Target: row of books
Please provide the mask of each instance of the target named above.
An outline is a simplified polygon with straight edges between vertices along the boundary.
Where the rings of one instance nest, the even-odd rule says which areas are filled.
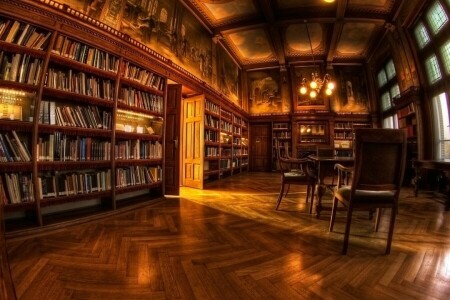
[[[219,120],[216,118],[210,115],[205,115],[205,125],[210,126],[208,127],[213,127],[218,129],[219,127]]]
[[[75,72],[71,69],[67,70],[61,70],[53,68],[49,68],[45,80],[45,86],[51,88],[58,89],[64,91],[71,92],[83,95],[95,97],[107,100],[113,100],[114,94],[114,85],[111,80],[97,77],[93,75],[82,72]]]
[[[163,113],[164,101],[163,96],[159,95],[152,94],[147,92],[137,90],[131,87],[122,87],[120,91],[119,101],[128,105],[149,110],[154,112]]]
[[[334,134],[334,138],[337,139],[345,139],[352,140],[353,138],[353,133],[351,132],[335,132]]]
[[[111,170],[102,170],[102,171],[70,173],[45,173],[38,176],[38,186],[37,186],[40,199],[51,197],[57,197],[75,195],[91,193],[111,190]]]
[[[33,57],[27,54],[23,55],[19,53],[14,54],[2,51],[0,53],[0,79],[10,81],[29,84],[36,85],[39,80],[42,68],[42,60]]]
[[[54,134],[50,134],[46,137],[39,137],[37,148],[37,156],[39,161],[87,161],[110,160],[111,156],[111,142],[99,140],[90,137],[68,136],[60,132],[55,132]]]
[[[205,110],[212,113],[219,115],[220,111],[220,106],[208,100],[206,100],[205,103]]]
[[[119,64],[119,60],[117,57],[106,52],[71,39],[67,37],[62,35],[58,35],[52,52],[57,54],[71,59],[97,68],[103,70],[108,71],[117,72]]]
[[[231,133],[233,129],[233,125],[230,123],[223,120],[221,120],[220,123],[220,127],[222,131],[225,131]]]
[[[415,110],[414,103],[409,103],[408,105],[402,108],[397,111],[398,118],[402,118],[408,115],[415,113]]]
[[[236,126],[233,126],[233,133],[236,135],[241,135],[241,128]]]
[[[14,130],[10,132],[4,133],[0,133],[0,162],[27,162],[31,161],[31,155],[26,142],[22,141]]]
[[[34,188],[31,174],[19,173],[5,173],[3,177],[5,185],[4,186],[1,179],[0,182],[0,195],[4,200],[4,204],[15,204],[27,202],[34,202]]]
[[[214,131],[206,129],[205,132],[205,138],[204,136],[205,141],[214,142],[219,142],[219,133],[218,131]]]
[[[131,166],[126,168],[118,168],[116,171],[116,187],[118,188],[130,186],[140,185],[154,183],[162,181],[162,168],[159,166],[155,167],[135,166]]]
[[[205,146],[205,156],[208,157],[215,157],[219,156],[219,152],[218,147]]]
[[[162,144],[158,141],[143,141],[139,140],[133,140],[119,141],[115,147],[115,159],[162,159]]]
[[[233,123],[236,125],[241,126],[242,124],[242,118],[239,117],[235,115],[233,115]]]
[[[51,35],[51,32],[45,32],[28,23],[20,22],[16,20],[4,19],[0,18],[0,40],[11,43],[39,50],[43,50],[47,46],[49,39]]]
[[[124,65],[122,69],[123,71],[122,77],[133,80],[138,82],[143,85],[151,87],[158,90],[163,91],[165,87],[165,80],[160,76],[154,73],[147,70],[131,64],[128,62],[124,62]]]
[[[53,125],[74,127],[98,129],[102,129],[107,130],[111,129],[112,113],[107,111],[100,111],[97,106],[57,106],[55,101],[42,100],[40,105],[39,120],[39,124],[48,124]]]

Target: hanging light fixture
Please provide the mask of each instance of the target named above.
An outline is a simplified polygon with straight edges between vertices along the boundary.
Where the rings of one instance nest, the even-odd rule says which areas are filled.
[[[299,91],[301,95],[309,94],[309,97],[312,99],[316,98],[322,91],[325,86],[325,94],[328,96],[332,95],[335,85],[331,80],[331,76],[329,74],[325,74],[323,78],[324,79],[320,78],[318,72],[313,72],[311,75],[311,79],[303,78],[301,79]],[[315,71],[316,65],[315,67],[315,62],[312,43],[311,40],[308,25],[305,19],[305,25],[310,46],[312,59],[313,63],[313,68]]]

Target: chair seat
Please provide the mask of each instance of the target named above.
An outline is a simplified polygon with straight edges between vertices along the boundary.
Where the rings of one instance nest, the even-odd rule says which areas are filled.
[[[291,172],[286,172],[284,173],[284,177],[289,178],[305,178],[305,179],[307,178],[307,174],[306,174],[302,172],[301,172],[289,171]]]
[[[388,206],[392,206],[394,199],[395,195],[395,191],[376,191],[356,190],[353,200],[355,205],[362,204],[371,205],[369,204],[375,202],[377,207],[383,204],[383,203]],[[351,186],[343,186],[335,191],[335,196],[340,198],[342,200],[346,200],[350,199],[351,190]]]

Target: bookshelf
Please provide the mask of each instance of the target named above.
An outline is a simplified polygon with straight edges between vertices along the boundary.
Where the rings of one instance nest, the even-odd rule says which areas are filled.
[[[189,187],[202,189],[205,183],[221,179],[225,177],[234,175],[248,169],[249,144],[248,146],[249,135],[248,120],[232,108],[223,106],[221,102],[210,96],[201,95],[184,99],[183,110],[183,142],[183,174],[183,185]]]
[[[276,141],[279,140],[280,142],[280,152],[282,156],[291,156],[292,144],[292,127],[290,121],[273,121],[272,124],[272,170],[279,170],[280,168],[278,164],[278,160],[276,155]]]
[[[150,62],[137,61],[126,47],[118,45],[114,39],[103,39],[98,42],[95,33],[82,27],[56,26],[49,28],[13,18],[1,12],[0,20],[0,185],[5,197],[5,210],[7,214],[7,226],[14,229],[51,223],[58,218],[54,216],[67,214],[68,209],[82,210],[87,207],[93,207],[92,211],[107,211],[126,204],[145,201],[162,196],[163,182],[164,115],[166,91],[166,78],[157,73]]]
[[[371,124],[366,120],[358,120],[353,117],[351,120],[339,119],[335,120],[334,127],[333,142],[336,156],[347,157],[353,156],[353,150],[354,130],[357,128],[370,128]]]
[[[420,88],[413,86],[403,92],[393,99],[395,109],[397,113],[398,124],[398,128],[406,131],[407,137],[407,166],[405,171],[404,180],[404,185],[410,185],[415,175],[415,172],[412,161],[418,159],[418,129],[416,108],[417,108],[421,98]]]

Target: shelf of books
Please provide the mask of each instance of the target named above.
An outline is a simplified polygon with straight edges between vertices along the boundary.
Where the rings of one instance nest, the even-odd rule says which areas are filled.
[[[279,141],[280,150],[280,154],[284,157],[288,157],[292,155],[291,150],[292,152],[292,129],[290,121],[280,122],[282,121],[272,122],[272,170],[279,170],[278,160],[277,156],[276,147],[276,142]]]
[[[333,143],[336,156],[349,157],[353,156],[353,150],[354,130],[357,128],[370,128],[371,124],[365,120],[355,120],[354,118],[351,120],[339,119],[335,120],[334,124],[334,128]]]
[[[203,177],[205,182],[222,178],[239,173],[244,170],[248,170],[248,121],[241,116],[221,106],[212,100],[208,99],[204,99],[204,144]]]
[[[166,79],[153,71],[150,63],[137,64],[123,55],[111,41],[103,40],[97,44],[93,35],[81,28],[66,30],[64,26],[48,28],[25,22],[0,13],[0,196],[4,199],[6,212],[12,215],[6,219],[17,224],[22,219],[34,219],[24,221],[35,226],[48,224],[47,217],[78,206],[72,204],[64,206],[68,202],[78,203],[79,207],[98,206],[103,210],[113,209],[130,200],[147,200],[162,195],[164,105],[165,99]]]

